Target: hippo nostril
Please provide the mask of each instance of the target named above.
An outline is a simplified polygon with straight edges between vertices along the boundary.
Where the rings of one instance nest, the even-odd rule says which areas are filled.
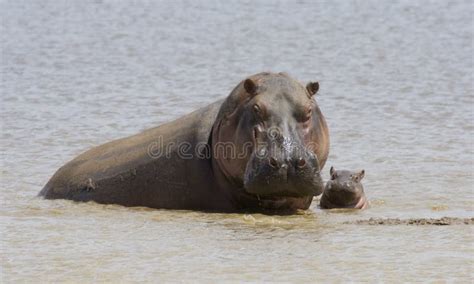
[[[296,165],[298,168],[302,168],[305,167],[306,163],[306,160],[303,158],[299,158],[296,163]]]
[[[276,158],[272,157],[270,157],[269,160],[270,167],[271,166],[274,168],[278,168],[279,166],[279,164]]]

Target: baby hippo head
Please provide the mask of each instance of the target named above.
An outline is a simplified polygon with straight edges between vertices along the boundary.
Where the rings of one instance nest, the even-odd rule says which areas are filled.
[[[327,182],[320,201],[320,207],[324,209],[341,208],[365,209],[368,205],[368,204],[361,181],[365,175],[365,171],[363,170],[357,172],[345,170],[336,170],[332,166],[330,170],[331,179]]]

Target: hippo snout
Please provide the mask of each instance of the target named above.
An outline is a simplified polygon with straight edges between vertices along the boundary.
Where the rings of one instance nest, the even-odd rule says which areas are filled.
[[[249,193],[264,196],[288,196],[292,197],[313,196],[318,195],[322,192],[323,186],[322,180],[320,174],[319,164],[315,155],[310,153],[302,155],[290,155],[280,152],[271,154],[267,157],[262,157],[258,155],[252,156],[245,173],[244,184],[245,190]],[[260,151],[260,153],[270,153],[267,151]]]
[[[271,156],[268,160],[268,165],[277,170],[278,170],[282,169],[287,170],[291,167],[292,167],[296,170],[294,171],[299,171],[303,169],[307,166],[307,160],[303,157],[299,157],[291,161],[287,159],[285,160],[280,160],[276,157]]]

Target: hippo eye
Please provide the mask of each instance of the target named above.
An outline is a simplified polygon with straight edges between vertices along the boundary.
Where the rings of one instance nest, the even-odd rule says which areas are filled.
[[[355,182],[359,182],[359,177],[357,176],[351,176],[351,177]]]
[[[256,104],[254,106],[253,104],[253,109],[255,113],[260,113],[260,111],[261,111],[259,106]]]
[[[263,113],[261,108],[258,104],[254,104],[253,107],[253,111],[256,116],[260,118],[264,117],[263,116]]]
[[[313,108],[309,107],[305,110],[303,117],[302,116],[302,121],[304,122],[308,121],[311,117],[312,113],[312,109]]]

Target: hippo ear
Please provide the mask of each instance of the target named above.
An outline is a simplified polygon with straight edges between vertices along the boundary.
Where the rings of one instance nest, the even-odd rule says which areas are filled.
[[[330,180],[335,180],[337,178],[337,174],[335,168],[332,166],[331,165],[330,172]]]
[[[359,175],[359,180],[362,180],[365,175],[365,170],[364,169],[357,173],[358,177]]]
[[[308,92],[310,95],[311,96],[315,95],[319,89],[319,83],[317,82],[309,82],[306,86],[306,88]]]
[[[246,79],[244,82],[244,88],[248,94],[252,95],[252,96],[256,95],[257,91],[257,86],[255,82],[251,79]]]

